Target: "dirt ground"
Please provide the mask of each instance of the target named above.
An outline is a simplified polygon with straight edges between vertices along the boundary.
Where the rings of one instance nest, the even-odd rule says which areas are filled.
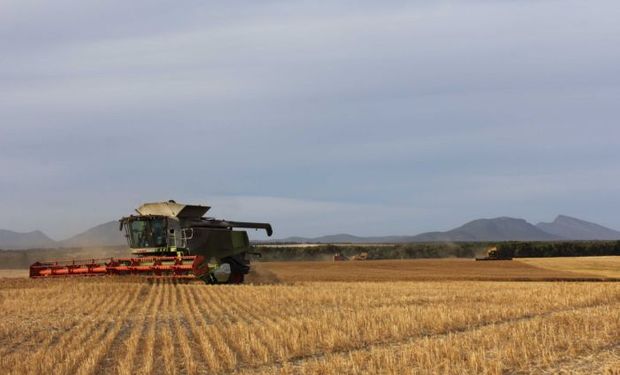
[[[591,257],[566,257],[544,258],[523,258],[518,261],[531,265],[542,268],[559,271],[566,271],[605,277],[620,278],[620,256],[595,256]]]
[[[416,281],[439,280],[540,281],[585,280],[597,281],[612,278],[612,275],[581,272],[581,268],[572,269],[567,267],[563,269],[543,268],[549,265],[553,266],[562,262],[543,261],[540,265],[535,261],[523,262],[519,260],[505,261],[476,261],[469,259],[414,259],[406,260],[343,261],[339,262],[329,261],[318,262],[314,261],[294,262],[266,262],[253,264],[254,271],[248,278],[248,282],[260,282],[274,280],[285,282],[320,281]],[[606,263],[601,261],[601,267]]]
[[[604,282],[597,272],[605,270],[618,259],[580,259],[537,260],[535,265],[520,261],[477,261],[464,259],[400,260],[332,262],[291,262],[255,263],[245,285],[208,285],[138,277],[86,277],[46,280],[27,279],[27,270],[0,270],[0,309],[5,317],[0,323],[0,367],[4,373],[149,374],[318,374],[334,375],[367,373],[474,374],[538,373],[615,374],[620,373],[620,282]],[[588,273],[571,272],[586,268]],[[563,269],[544,269],[540,265]]]
[[[28,277],[28,270],[26,269],[0,269],[0,278],[23,278]]]
[[[346,261],[339,262],[327,261],[256,262],[252,263],[252,270],[245,280],[249,283],[266,284],[285,282],[320,281],[423,281],[432,280],[513,281],[552,281],[573,280],[594,281],[607,280],[612,281],[620,279],[620,257],[607,256],[601,257],[555,258],[526,258],[509,261],[476,261],[469,259],[429,259]],[[0,278],[28,277],[28,272],[25,268],[0,270]]]

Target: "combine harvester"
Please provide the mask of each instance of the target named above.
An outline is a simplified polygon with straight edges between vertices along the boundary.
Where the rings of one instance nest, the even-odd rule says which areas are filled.
[[[179,204],[172,200],[167,202],[151,203],[144,204],[136,210],[138,214],[120,218],[120,230],[124,230],[134,257],[124,258],[37,262],[30,266],[30,278],[39,278],[108,275],[143,275],[167,278],[198,278],[209,284],[240,284],[250,269],[248,256],[252,250],[246,231],[232,229],[239,228],[264,229],[269,237],[272,233],[271,225],[267,223],[238,222],[202,217],[211,208],[207,206]]]
[[[513,260],[512,256],[505,254],[498,250],[497,246],[493,246],[488,248],[485,256],[475,258],[476,261],[483,261],[504,260]]]

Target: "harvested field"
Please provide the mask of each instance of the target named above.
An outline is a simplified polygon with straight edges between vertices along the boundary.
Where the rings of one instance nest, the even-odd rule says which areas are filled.
[[[26,269],[0,269],[0,278],[21,278],[28,277],[28,270]]]
[[[262,285],[209,286],[198,283],[175,283],[171,281],[105,277],[41,280],[0,276],[0,368],[7,374],[51,373],[104,374],[210,374],[214,373],[271,374],[426,373],[430,374],[581,373],[620,373],[620,282],[539,282],[534,279],[582,279],[579,273],[547,270],[516,261],[480,262],[469,260],[414,260],[402,261],[260,263],[249,279]],[[497,279],[502,276],[531,282],[466,280],[477,277]],[[321,279],[342,281],[303,281]]]
[[[558,271],[566,271],[598,276],[607,277],[620,278],[620,256],[601,256],[597,257],[567,257],[545,258],[523,258],[518,261],[538,267]]]
[[[124,282],[109,278],[54,280],[0,279],[0,308],[4,315],[0,323],[0,367],[8,374],[49,373],[106,374],[163,373],[195,374],[218,373],[324,373],[485,373],[570,371],[581,368],[596,372],[616,369],[620,352],[620,283],[566,283],[453,281],[372,283],[368,282],[317,282],[271,285],[213,286],[164,282]]]
[[[497,281],[508,280],[521,281],[593,280],[604,279],[611,276],[588,273],[574,272],[569,269],[550,269],[539,267],[534,264],[517,261],[493,261],[477,262],[470,259],[414,259],[408,260],[343,261],[339,262],[328,261],[320,262],[272,262],[256,263],[253,267],[261,274],[269,274],[273,278],[282,282],[321,281],[402,281],[455,280],[493,280]]]

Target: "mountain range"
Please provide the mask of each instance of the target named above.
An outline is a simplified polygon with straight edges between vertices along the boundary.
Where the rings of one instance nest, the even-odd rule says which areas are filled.
[[[56,243],[41,231],[35,231],[24,233],[20,233],[12,231],[0,229],[0,248],[7,249],[39,248],[54,247],[50,245]]]
[[[563,215],[559,215],[553,222],[547,223],[542,222],[534,225],[523,219],[506,217],[473,220],[459,227],[444,232],[428,232],[410,236],[395,236],[361,237],[348,234],[338,234],[311,238],[301,237],[290,237],[279,240],[276,242],[317,243],[392,243],[468,241],[474,242],[495,241],[549,241],[572,240],[620,240],[620,232],[597,224]]]
[[[126,240],[123,234],[119,229],[119,225],[117,221],[112,221],[96,226],[65,240],[55,241],[40,231],[35,231],[26,233],[22,233],[6,230],[0,230],[0,249],[21,249],[44,248],[94,247],[126,245]]]
[[[290,237],[268,242],[321,243],[396,243],[419,242],[480,241],[508,241],[512,240],[531,241],[588,240],[620,240],[620,232],[597,224],[563,215],[559,215],[553,222],[546,223],[542,222],[534,225],[523,219],[506,217],[473,220],[459,227],[444,232],[430,232],[414,235],[363,237],[346,234],[335,234],[312,238],[302,237]],[[55,241],[40,231],[22,233],[6,230],[0,230],[0,249],[56,248],[69,247],[87,247],[120,246],[127,244],[123,234],[118,230],[118,221],[111,221],[92,228],[86,231],[61,241]]]
[[[535,226],[546,232],[562,238],[567,238],[575,240],[589,240],[593,239],[604,240],[616,240],[620,238],[620,232],[597,224],[566,216],[560,214],[553,222],[549,223],[540,222]]]

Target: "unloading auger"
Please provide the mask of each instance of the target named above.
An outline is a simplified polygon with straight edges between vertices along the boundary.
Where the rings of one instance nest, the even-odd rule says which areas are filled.
[[[179,204],[172,200],[167,202],[145,203],[136,210],[138,215],[125,216],[119,220],[120,230],[124,230],[129,246],[132,250],[133,257],[81,260],[37,262],[30,266],[30,278],[108,275],[144,275],[169,278],[198,278],[210,284],[241,284],[251,267],[247,255],[253,252],[246,232],[235,228],[256,229],[264,229],[268,236],[272,236],[272,226],[267,223],[241,222],[204,217],[210,206]]]

